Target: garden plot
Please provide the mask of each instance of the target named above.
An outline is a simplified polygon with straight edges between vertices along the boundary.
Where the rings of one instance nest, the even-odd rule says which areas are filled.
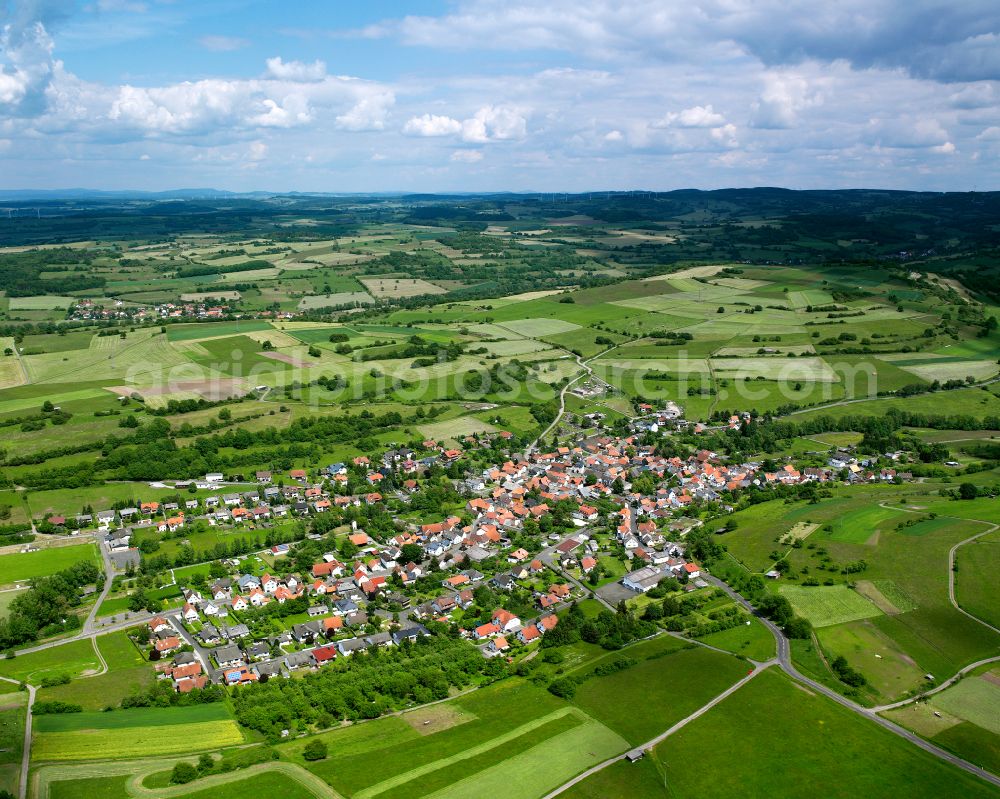
[[[780,588],[780,593],[788,599],[797,615],[804,617],[815,627],[820,628],[881,615],[882,611],[871,602],[845,585],[808,587],[792,585],[785,585]]]
[[[529,318],[505,322],[501,326],[521,335],[532,338],[554,335],[578,329],[580,325],[562,320],[549,318]]]
[[[816,382],[839,382],[839,378],[834,370],[822,359],[806,357],[793,359],[775,358],[713,358],[710,363],[717,374],[739,378],[748,377],[753,378],[760,377],[773,380],[794,380]]]
[[[360,281],[374,297],[387,298],[404,298],[432,294],[445,294],[446,290],[428,281],[421,279],[391,278],[361,278]]]
[[[786,534],[786,538],[792,541],[804,540],[815,531],[819,527],[818,523],[797,522]]]

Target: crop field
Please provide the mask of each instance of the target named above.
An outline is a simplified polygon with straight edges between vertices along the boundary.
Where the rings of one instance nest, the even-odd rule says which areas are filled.
[[[141,778],[148,773],[157,774],[156,769],[169,771],[175,760],[138,760],[79,763],[71,765],[50,764],[40,767],[35,781],[39,785],[38,799],[123,799],[153,795]],[[234,771],[204,777],[186,785],[158,785],[155,795],[164,799],[241,799],[255,792],[291,799],[331,799],[330,789],[300,767],[286,762],[273,762],[254,765]]]
[[[759,376],[766,379],[790,381],[801,380],[825,382],[837,382],[838,378],[835,372],[820,358],[801,357],[793,359],[767,358],[712,358],[712,367],[719,374],[738,378],[749,377],[754,378]]]
[[[390,278],[364,278],[360,280],[373,298],[399,298],[426,295],[445,294],[446,290],[434,284],[422,279]]]
[[[990,519],[992,500],[967,503],[937,501],[932,483],[917,488],[915,493],[932,492],[926,499],[914,498],[915,486],[871,486],[840,492],[818,503],[764,503],[734,515],[739,530],[724,536],[731,554],[753,571],[767,570],[771,554],[786,554],[793,570],[808,568],[821,579],[832,578],[833,586],[796,586],[801,576],[773,587],[785,593],[795,609],[818,626],[829,659],[841,653],[856,665],[858,635],[871,643],[861,649],[869,653],[872,677],[885,668],[884,690],[905,682],[907,669],[875,658],[877,638],[886,637],[886,645],[905,663],[913,662],[921,674],[949,675],[971,662],[997,653],[998,637],[951,607],[948,597],[948,551],[953,545],[983,531],[983,525],[954,518],[958,514]],[[866,535],[845,540],[837,526],[838,519],[880,509],[879,504],[908,491],[908,505],[938,512],[938,518],[909,527],[896,527],[914,516],[893,511]],[[778,544],[776,531],[802,521],[823,525],[808,538],[806,547],[788,549]],[[819,571],[821,551],[836,564],[864,561],[866,569],[859,575],[843,574],[837,565],[830,571]],[[859,582],[858,592],[846,586],[848,582]],[[845,625],[844,635],[837,635],[835,625]],[[858,628],[872,625],[879,635]],[[903,679],[896,683],[890,667]]]
[[[539,351],[549,349],[549,345],[544,342],[531,339],[522,339],[520,340],[513,340],[492,342],[484,343],[482,346],[492,355],[512,356],[525,354]]]
[[[539,740],[535,746],[524,751],[513,751],[509,753],[503,748],[494,754],[492,766],[434,793],[435,799],[464,799],[470,795],[487,796],[503,796],[512,799],[534,799],[550,788],[555,788],[570,778],[623,749],[624,741],[606,727],[593,721],[589,721],[552,738]]]
[[[177,736],[165,736],[163,728],[158,721],[154,726],[143,727],[88,729],[70,732],[40,732],[34,737],[32,755],[39,762],[98,760],[106,759],[109,752],[127,759],[155,755],[165,755],[212,750],[241,743],[245,740],[235,721],[214,721],[189,724]]]
[[[487,432],[494,429],[490,424],[469,416],[464,416],[453,419],[419,426],[420,433],[430,439],[437,440],[456,439],[460,437],[477,433]]]
[[[80,561],[98,561],[97,547],[93,544],[51,547],[32,552],[11,554],[0,557],[0,585],[6,585],[19,581],[24,581],[37,577],[50,575],[67,568]]]
[[[27,693],[17,690],[17,686],[6,683],[0,696],[0,790],[7,790],[16,796],[23,745],[27,698]]]
[[[916,413],[940,413],[943,401],[947,403],[948,412],[954,414],[967,414],[978,417],[997,414],[1000,410],[1000,399],[993,393],[977,388],[970,388],[910,397],[905,399],[889,397],[826,408],[806,411],[794,418],[804,420],[819,416],[829,416],[835,418],[854,415],[871,415],[882,416],[887,411],[893,408]]]
[[[580,326],[572,322],[557,319],[529,318],[500,323],[502,326],[517,334],[531,338],[549,336],[575,330]]]
[[[186,729],[188,725],[232,720],[227,708],[220,703],[173,708],[139,708],[109,712],[90,712],[39,716],[35,726],[38,732],[52,733],[59,732],[77,732],[83,730],[123,730],[151,726],[155,724],[166,727],[178,726]]]
[[[362,291],[350,291],[304,297],[299,301],[298,306],[299,310],[308,310],[318,308],[332,307],[355,304],[369,304],[375,301],[369,293]]]
[[[943,382],[954,379],[963,380],[970,376],[977,380],[982,380],[994,377],[998,372],[998,367],[996,361],[956,361],[926,364],[900,365],[902,369],[928,381],[937,380]]]
[[[43,310],[62,309],[67,308],[77,300],[73,297],[50,295],[38,295],[40,296],[16,297],[9,298],[9,306],[11,311],[25,310],[29,311],[36,310]]]
[[[24,384],[26,380],[24,373],[19,361],[12,357],[7,357],[2,361],[0,361],[0,390],[18,386]]]
[[[887,718],[914,731],[923,737],[967,760],[995,773],[1000,769],[1000,735],[942,709],[932,702],[922,702],[909,705],[884,713]]]
[[[242,743],[244,736],[223,706],[206,705],[172,709],[127,710],[107,713],[82,713],[39,717],[36,723],[36,733],[33,743],[33,755],[38,761],[107,760],[109,752],[126,759],[209,750]],[[170,734],[175,727],[177,734]]]
[[[174,324],[167,327],[167,336],[169,341],[193,341],[211,338],[235,335],[252,331],[268,330],[273,329],[269,322],[258,320],[235,320],[230,322],[218,322],[190,324]]]
[[[868,599],[887,615],[896,615],[914,610],[919,606],[892,580],[883,579],[874,581],[860,580],[856,583],[855,588],[860,594]]]
[[[798,614],[809,620],[814,627],[824,627],[879,615],[881,611],[874,604],[845,585],[808,587],[785,585],[780,590]]]

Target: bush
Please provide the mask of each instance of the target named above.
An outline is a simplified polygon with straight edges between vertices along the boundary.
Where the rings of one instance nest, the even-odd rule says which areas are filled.
[[[50,701],[39,701],[34,703],[32,707],[32,713],[36,715],[74,713],[82,712],[82,706],[76,704],[60,701],[52,700]]]
[[[846,659],[842,656],[837,656],[831,663],[831,667],[833,671],[840,680],[846,684],[853,687],[860,687],[865,685],[867,681],[863,674],[849,665]]]
[[[809,621],[801,617],[795,616],[785,624],[783,630],[788,637],[794,639],[809,639],[811,636],[811,625]]]
[[[303,753],[304,759],[308,761],[318,761],[326,758],[328,754],[328,748],[325,742],[317,738],[308,742],[304,748]]]
[[[548,688],[549,692],[558,697],[569,700],[572,699],[575,694],[577,687],[576,683],[572,679],[566,678],[560,678],[549,684]]]
[[[172,770],[170,780],[171,784],[185,784],[195,780],[198,776],[198,772],[195,766],[187,762],[177,762]]]

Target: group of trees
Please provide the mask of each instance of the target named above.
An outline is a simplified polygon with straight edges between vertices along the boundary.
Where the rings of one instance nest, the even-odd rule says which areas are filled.
[[[542,639],[542,647],[547,648],[573,643],[580,640],[599,645],[608,650],[616,650],[635,640],[649,636],[656,632],[656,625],[645,619],[638,618],[622,601],[617,607],[615,613],[604,609],[595,617],[588,619],[575,602],[554,629],[548,632]]]
[[[54,575],[34,580],[30,589],[20,594],[11,602],[8,616],[0,619],[0,648],[8,649],[66,629],[73,629],[79,625],[79,619],[75,611],[81,603],[80,590],[83,586],[97,583],[101,576],[101,572],[97,565],[89,561],[82,561]]]
[[[273,741],[279,740],[283,730],[323,729],[345,719],[375,718],[386,712],[447,697],[452,688],[462,688],[477,680],[506,675],[506,664],[500,659],[486,660],[470,642],[443,634],[437,634],[385,649],[375,648],[343,658],[297,680],[264,680],[234,689],[232,695],[237,720],[243,725],[261,733]]]
[[[187,706],[219,702],[225,700],[225,689],[218,685],[208,684],[202,689],[196,688],[187,693],[179,693],[175,691],[171,680],[157,680],[147,687],[137,687],[133,692],[122,699],[120,705],[122,709],[156,707]]]

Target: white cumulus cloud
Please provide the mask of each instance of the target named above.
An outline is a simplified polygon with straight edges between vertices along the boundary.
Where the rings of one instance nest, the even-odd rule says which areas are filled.
[[[433,137],[454,135],[462,131],[462,123],[450,117],[441,115],[424,114],[418,117],[413,117],[406,122],[403,127],[403,133],[409,135],[416,136]]]
[[[298,61],[283,61],[281,57],[273,57],[266,60],[267,76],[279,80],[306,82],[322,80],[326,75],[326,66],[324,62],[317,60],[310,64]]]

